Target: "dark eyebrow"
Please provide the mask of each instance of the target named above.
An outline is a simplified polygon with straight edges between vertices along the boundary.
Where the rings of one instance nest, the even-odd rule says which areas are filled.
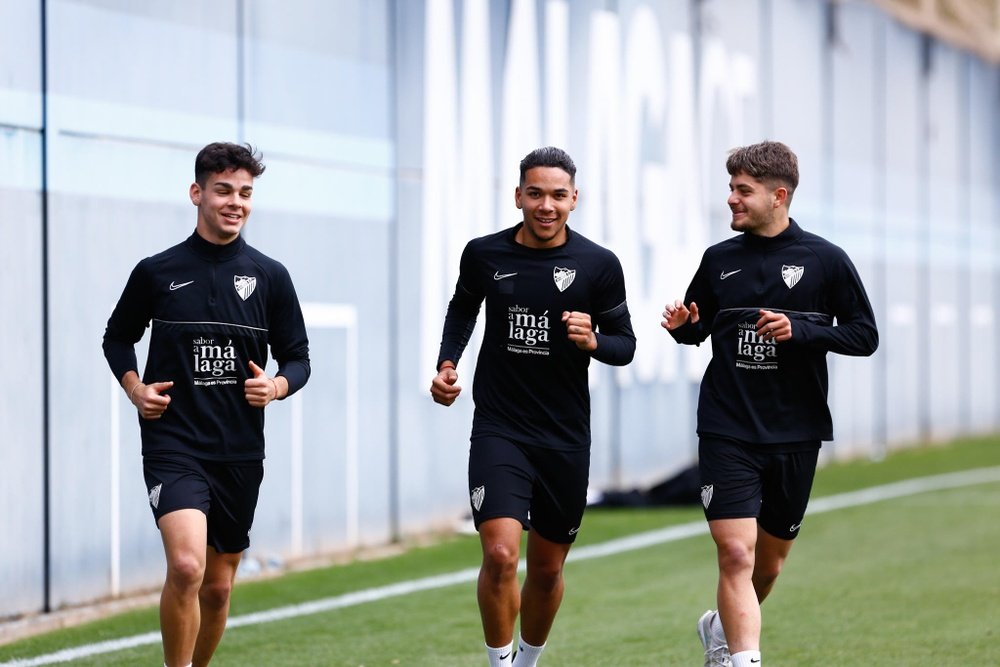
[[[538,191],[540,192],[544,190],[537,186],[530,185],[525,187],[526,191]],[[557,194],[565,194],[570,192],[570,190],[566,188],[556,188],[553,192]]]
[[[218,188],[231,189],[235,189],[231,183],[220,181],[214,183],[214,187]],[[254,186],[248,185],[241,188],[241,192],[252,192]]]

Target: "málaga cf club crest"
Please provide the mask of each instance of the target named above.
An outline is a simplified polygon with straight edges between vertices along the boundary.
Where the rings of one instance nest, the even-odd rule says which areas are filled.
[[[476,511],[480,510],[485,497],[485,486],[479,486],[472,490],[471,495],[471,502]]]
[[[790,290],[800,280],[804,273],[804,267],[791,265],[783,265],[781,271],[782,279]]]
[[[244,276],[234,276],[234,286],[236,291],[242,300],[246,301],[254,291],[256,286],[256,277]]]
[[[559,267],[554,267],[553,272],[554,281],[560,292],[565,291],[574,281],[576,273],[576,269],[571,269]]]

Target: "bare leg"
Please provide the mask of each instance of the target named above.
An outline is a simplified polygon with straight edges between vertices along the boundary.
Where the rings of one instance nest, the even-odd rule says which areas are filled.
[[[169,667],[185,666],[191,663],[200,623],[200,611],[198,601],[198,592],[203,580],[206,565],[207,521],[205,514],[195,509],[182,509],[165,515],[158,521],[167,562],[167,573],[160,600],[160,622],[165,664]]]
[[[201,622],[196,641],[193,659],[193,667],[204,667],[208,665],[222,637],[228,616],[232,588],[242,553],[219,553],[212,547],[207,547],[207,564],[204,579],[198,595],[201,615]]]
[[[752,579],[758,602],[762,603],[771,591],[794,542],[778,538],[759,528],[756,546],[756,554]]]
[[[717,546],[720,575],[718,593],[719,611],[730,652],[735,653],[746,650],[759,650],[761,622],[760,605],[770,593],[794,542],[777,538],[758,527],[755,519],[711,520],[710,529]]]
[[[529,534],[527,552],[527,573],[521,594],[521,637],[530,644],[538,646],[545,644],[563,597],[564,590],[563,567],[571,545],[552,542],[541,537],[533,529]]]
[[[520,595],[518,587],[517,572],[522,526],[518,520],[507,518],[499,518],[486,521],[481,524],[479,530],[483,554],[483,559],[478,581],[477,593],[486,644],[492,647],[500,647],[512,643],[515,623],[520,605]]]
[[[759,650],[761,622],[759,603],[752,579],[755,566],[755,552],[757,536],[756,518],[741,519],[710,520],[709,527],[717,548],[719,569],[718,598],[719,611],[730,653],[735,653],[747,650]]]

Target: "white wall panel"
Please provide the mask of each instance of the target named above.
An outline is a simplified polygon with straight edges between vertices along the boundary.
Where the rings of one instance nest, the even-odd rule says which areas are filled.
[[[0,282],[0,303],[3,309],[3,323],[0,327],[0,349],[4,350],[5,389],[0,394],[0,507],[6,508],[0,515],[0,569],[0,618],[28,609],[38,609],[43,603],[44,570],[43,445],[43,344],[41,199],[37,189],[14,189],[4,186],[0,180],[0,264],[3,268],[3,278]],[[37,137],[19,131],[16,135],[0,133],[0,155],[13,143],[34,143],[37,152]],[[37,159],[22,159],[10,165],[11,169],[37,170]],[[19,145],[12,152],[21,152]]]
[[[968,332],[964,348],[967,356],[962,381],[968,387],[966,411],[967,423],[962,427],[977,432],[989,432],[995,429],[1000,411],[1000,380],[997,373],[999,357],[995,333],[1000,317],[996,309],[1000,295],[997,285],[1000,278],[1000,232],[997,220],[1000,208],[996,192],[1000,177],[995,151],[1000,122],[996,109],[1000,101],[1000,80],[995,69],[987,67],[977,60],[965,63],[967,82],[963,113],[967,114],[968,124],[962,141],[968,152],[965,165],[960,165],[961,178],[967,187],[962,208],[968,230],[968,282],[958,288],[967,290],[968,319],[963,328]]]
[[[962,219],[962,204],[967,195],[962,179],[963,149],[959,127],[968,123],[962,118],[963,96],[963,57],[951,48],[936,45],[932,48],[927,93],[927,210],[926,231],[929,244],[925,305],[927,312],[924,323],[929,334],[926,362],[929,371],[928,386],[930,400],[931,436],[937,438],[955,437],[966,427],[968,389],[963,380],[963,347],[957,328],[969,321],[967,284],[969,244],[967,220]]]
[[[882,16],[868,6],[846,5],[837,9],[834,40],[828,43],[832,60],[831,105],[829,116],[829,147],[830,177],[824,190],[825,227],[818,232],[847,252],[865,284],[870,301],[878,287],[878,268],[881,258],[875,255],[881,237],[879,196],[882,185],[879,147],[883,130],[877,116],[882,82],[878,77],[877,33]],[[876,359],[859,359],[829,355],[830,377],[830,405],[834,420],[834,441],[831,450],[838,455],[856,455],[870,448],[873,441],[873,410],[876,404],[874,374],[878,367]]]
[[[922,404],[922,379],[925,373],[927,298],[920,292],[926,261],[926,241],[921,218],[923,131],[921,116],[916,112],[922,105],[922,93],[919,37],[889,22],[885,27],[883,52],[879,56],[886,64],[885,112],[878,120],[885,143],[884,188],[884,217],[885,279],[880,327],[880,346],[886,359],[885,398],[888,442],[914,442],[927,435],[927,416]]]

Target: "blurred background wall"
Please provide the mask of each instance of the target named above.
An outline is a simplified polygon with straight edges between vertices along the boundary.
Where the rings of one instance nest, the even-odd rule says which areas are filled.
[[[466,513],[466,461],[473,404],[470,391],[449,410],[433,404],[428,393],[445,309],[455,284],[461,249],[469,239],[518,222],[512,196],[522,155],[543,144],[564,146],[577,161],[580,202],[570,226],[616,251],[623,262],[638,345],[635,363],[623,369],[592,365],[594,489],[645,486],[689,466],[695,460],[694,409],[707,351],[677,347],[658,326],[664,302],[681,297],[706,245],[728,237],[726,150],[767,138],[785,141],[799,154],[802,178],[791,213],[803,226],[846,248],[863,276],[879,321],[883,344],[872,359],[831,358],[831,398],[837,441],[824,446],[823,457],[882,456],[888,448],[998,429],[1000,364],[995,345],[1000,280],[1000,78],[996,3],[787,0],[174,0],[168,3],[130,0],[4,0],[0,5],[0,347],[4,351],[0,416],[0,618],[114,597],[160,585],[164,560],[142,482],[136,415],[107,368],[99,346],[107,318],[135,262],[190,235],[196,214],[187,197],[196,151],[211,140],[250,142],[262,151],[268,168],[257,184],[247,241],[288,266],[306,310],[314,373],[304,392],[267,409],[268,458],[250,555],[285,560],[376,545],[455,525]],[[461,363],[462,382],[470,389],[478,338]],[[970,43],[954,37],[984,23],[989,28]],[[951,6],[978,11],[966,22]]]

